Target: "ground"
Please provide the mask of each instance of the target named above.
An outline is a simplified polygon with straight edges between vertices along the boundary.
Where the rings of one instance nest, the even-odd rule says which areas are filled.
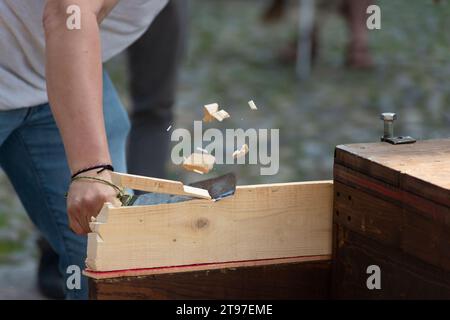
[[[396,132],[421,139],[450,137],[450,44],[447,31],[450,26],[450,2],[444,1],[437,7],[432,1],[382,0],[377,1],[382,11],[382,30],[370,31],[370,40],[375,66],[372,70],[361,71],[349,70],[344,67],[344,55],[347,36],[344,21],[336,14],[331,12],[321,13],[321,44],[319,57],[310,80],[301,83],[295,77],[294,66],[280,63],[277,53],[295,36],[297,11],[291,6],[287,18],[277,25],[263,25],[259,17],[267,1],[219,1],[193,0],[190,7],[190,25],[187,55],[182,68],[174,127],[192,129],[192,121],[202,119],[202,107],[204,103],[218,102],[232,115],[218,128],[280,128],[280,172],[273,176],[261,176],[257,165],[235,166],[218,165],[215,172],[236,171],[240,184],[332,179],[333,148],[338,144],[377,141],[382,132],[382,124],[378,117],[384,110],[398,113]],[[0,298],[40,298],[34,287],[34,278],[36,254],[33,229],[5,176],[0,173]],[[123,56],[119,56],[107,65],[126,105],[130,102],[126,92],[127,79]],[[199,177],[185,174],[181,168],[169,164],[171,177],[188,181]],[[260,109],[253,113],[246,104],[251,98]]]

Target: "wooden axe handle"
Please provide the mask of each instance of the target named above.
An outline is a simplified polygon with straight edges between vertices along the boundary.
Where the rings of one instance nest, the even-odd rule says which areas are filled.
[[[178,181],[147,177],[122,173],[112,172],[111,175],[113,184],[123,188],[127,188],[149,192],[166,194],[181,195],[205,199],[212,199],[207,190],[188,186],[184,186],[182,182]]]

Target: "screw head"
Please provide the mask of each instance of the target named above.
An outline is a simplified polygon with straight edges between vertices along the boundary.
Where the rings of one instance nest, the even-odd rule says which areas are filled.
[[[380,119],[386,121],[393,121],[397,119],[397,117],[396,113],[383,113],[380,115]]]

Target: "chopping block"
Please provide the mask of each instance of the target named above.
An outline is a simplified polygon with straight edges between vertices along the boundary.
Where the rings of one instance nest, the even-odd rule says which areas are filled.
[[[450,299],[450,139],[436,139],[406,144],[376,143],[341,145],[336,148],[334,166],[333,256],[332,297],[338,299]]]

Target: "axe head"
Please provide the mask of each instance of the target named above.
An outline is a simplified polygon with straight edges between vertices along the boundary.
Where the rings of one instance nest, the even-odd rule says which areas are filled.
[[[234,173],[230,173],[217,177],[196,182],[189,185],[190,186],[203,189],[208,190],[208,191],[213,201],[217,201],[230,196],[234,195],[236,188],[236,177]],[[186,201],[194,199],[194,198],[188,196],[184,196],[155,193],[145,193],[140,195],[136,195],[128,202],[127,206],[134,206],[151,205],[173,203]]]

